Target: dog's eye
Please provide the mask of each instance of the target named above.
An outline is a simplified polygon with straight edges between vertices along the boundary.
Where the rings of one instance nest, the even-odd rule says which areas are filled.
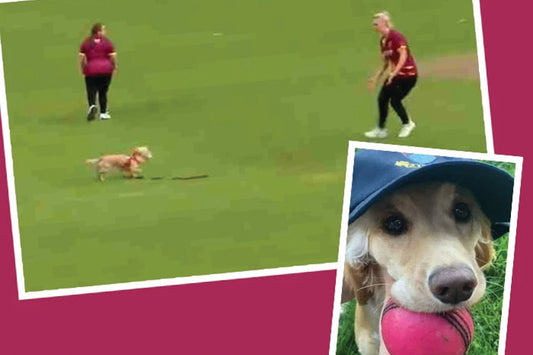
[[[466,222],[470,220],[471,214],[470,206],[463,202],[459,202],[454,205],[453,210],[454,216],[457,222]]]
[[[389,217],[384,221],[385,222],[383,226],[386,232],[391,235],[399,235],[403,234],[406,230],[407,229],[407,225],[406,221],[402,216],[394,215]]]

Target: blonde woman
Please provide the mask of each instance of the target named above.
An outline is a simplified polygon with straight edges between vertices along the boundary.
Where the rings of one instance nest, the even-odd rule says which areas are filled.
[[[402,102],[417,82],[418,72],[415,62],[405,38],[399,31],[394,30],[390,16],[387,12],[379,12],[373,16],[373,28],[380,36],[380,43],[383,65],[373,77],[368,82],[369,89],[373,92],[378,81],[383,80],[383,84],[379,93],[378,99],[379,117],[378,126],[374,129],[365,133],[365,136],[369,138],[387,138],[388,132],[385,126],[390,104],[401,120],[403,125],[397,137],[404,138],[409,136],[415,127],[415,123],[410,119]]]

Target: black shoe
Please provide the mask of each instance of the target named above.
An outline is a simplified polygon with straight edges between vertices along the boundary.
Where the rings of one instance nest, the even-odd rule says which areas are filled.
[[[88,110],[87,113],[87,121],[93,121],[96,117],[97,113],[97,109],[96,105],[91,105]]]

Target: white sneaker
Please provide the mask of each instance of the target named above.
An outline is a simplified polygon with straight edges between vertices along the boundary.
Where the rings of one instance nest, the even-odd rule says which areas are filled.
[[[408,137],[416,126],[414,122],[411,119],[408,124],[403,124],[398,135],[399,138],[404,138]]]
[[[97,108],[96,105],[91,105],[88,110],[87,113],[87,121],[91,121],[95,119],[96,117],[97,112]]]
[[[387,129],[382,129],[378,127],[377,127],[372,130],[364,133],[364,135],[368,138],[386,138],[388,134],[388,133]]]
[[[103,120],[107,120],[111,119],[111,117],[109,113],[107,112],[102,113],[100,115],[100,119]]]

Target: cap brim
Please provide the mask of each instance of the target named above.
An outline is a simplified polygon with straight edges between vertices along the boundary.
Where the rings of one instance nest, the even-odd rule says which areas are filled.
[[[421,167],[409,173],[391,181],[380,189],[372,193],[350,210],[349,223],[354,221],[365,212],[377,201],[386,195],[405,185],[420,182],[440,181],[453,183],[466,188],[473,194],[483,211],[493,224],[493,238],[498,238],[507,232],[509,228],[508,223],[510,221],[514,179],[511,175],[501,169],[485,163],[467,160],[458,160],[437,163]]]

